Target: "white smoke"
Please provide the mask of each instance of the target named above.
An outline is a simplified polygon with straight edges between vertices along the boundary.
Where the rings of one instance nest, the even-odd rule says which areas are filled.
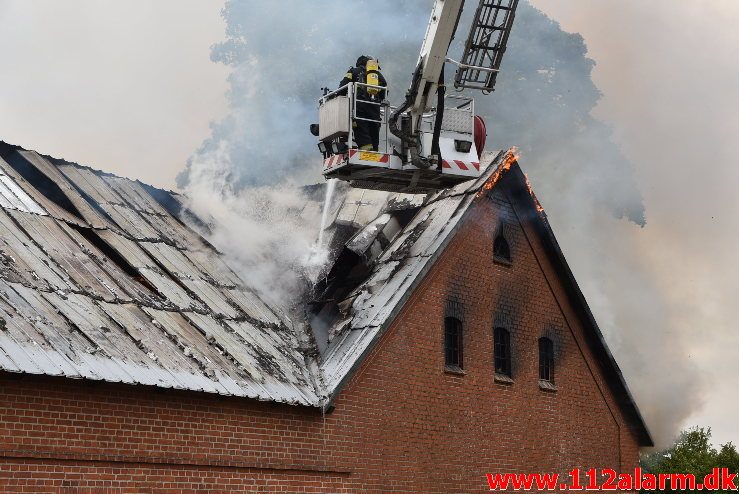
[[[242,275],[252,286],[287,305],[293,304],[303,294],[302,275],[315,273],[327,256],[318,246],[321,209],[313,202],[299,215],[309,201],[296,186],[321,181],[321,158],[308,126],[317,120],[317,101],[322,86],[334,88],[358,56],[365,53],[380,58],[385,74],[398,74],[397,93],[400,98],[414,64],[429,14],[427,2],[418,0],[408,2],[327,0],[319,4],[295,0],[277,3],[266,0],[227,1],[223,13],[227,26],[227,40],[213,47],[211,58],[232,67],[228,97],[232,112],[224,119],[212,125],[212,135],[193,156],[178,180],[196,212],[213,217],[215,226],[212,242],[231,257],[242,270]]]
[[[415,62],[429,13],[427,1],[396,2],[388,0],[372,1],[325,0],[319,3],[296,0],[277,2],[266,0],[227,1],[223,12],[227,25],[227,40],[213,47],[211,59],[232,67],[228,97],[232,110],[229,116],[214,125],[212,137],[202,145],[201,155],[217,149],[225,151],[233,162],[232,175],[235,186],[275,184],[286,179],[310,182],[320,181],[320,158],[315,139],[308,131],[308,125],[317,120],[317,104],[321,87],[335,87],[360,54],[368,54],[381,59],[383,70],[390,78],[398,97],[402,97]],[[180,185],[188,184],[191,165],[179,178]]]
[[[245,282],[269,300],[277,302],[288,310],[302,290],[306,273],[322,257],[314,252],[321,212],[315,205],[310,203],[299,187],[289,181],[274,185],[266,185],[238,191],[233,187],[233,165],[224,145],[205,154],[197,154],[192,158],[195,165],[191,171],[191,180],[187,188],[188,206],[198,217],[207,219],[212,230],[210,238],[214,245],[226,254]]]
[[[307,125],[316,121],[316,102],[322,86],[334,87],[360,53],[379,58],[394,101],[402,97],[414,67],[432,4],[431,0],[353,0],[302,1],[228,0],[223,12],[227,25],[227,40],[213,47],[212,59],[231,67],[228,117],[213,125],[212,135],[195,154],[179,178],[196,211],[212,215],[218,223],[212,241],[237,261],[244,279],[288,305],[299,297],[301,272],[310,268],[307,258],[318,237],[321,208],[297,214],[307,200],[294,190],[296,184],[320,181],[320,157]],[[701,401],[684,399],[685,391],[696,394],[701,382],[689,360],[686,344],[681,337],[669,337],[678,330],[662,291],[633,234],[645,224],[644,208],[631,165],[611,139],[610,129],[590,114],[601,96],[590,76],[595,62],[587,58],[582,36],[563,32],[557,24],[523,1],[520,7],[495,93],[488,97],[476,95],[477,111],[488,118],[489,148],[521,147],[523,165],[549,214],[564,249],[574,267],[579,280],[627,377],[658,443],[666,443]],[[466,35],[461,28],[454,49]],[[633,235],[619,237],[624,230]]]

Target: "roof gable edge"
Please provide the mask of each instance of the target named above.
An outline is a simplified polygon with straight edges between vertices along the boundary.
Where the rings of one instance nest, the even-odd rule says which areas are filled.
[[[543,244],[549,259],[557,275],[563,286],[571,304],[585,329],[586,342],[595,353],[596,359],[617,403],[637,435],[641,446],[653,446],[653,441],[650,433],[617,363],[573,274],[544,211],[541,207],[525,175],[516,162],[508,174],[505,186],[511,188],[512,198],[531,212],[522,221],[529,220]]]

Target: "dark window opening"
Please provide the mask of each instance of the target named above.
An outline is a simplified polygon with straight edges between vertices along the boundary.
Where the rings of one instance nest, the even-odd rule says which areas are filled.
[[[449,367],[463,368],[463,330],[462,323],[459,319],[452,317],[446,317],[444,321],[445,327],[445,364]]]
[[[510,247],[508,242],[502,234],[496,236],[494,242],[493,251],[495,260],[506,263],[511,263],[511,254]]]
[[[512,375],[511,368],[511,356],[510,335],[509,331],[498,326],[494,331],[494,353],[495,373],[509,377]]]
[[[553,383],[554,381],[554,349],[552,340],[545,337],[539,338],[539,379],[545,381]]]

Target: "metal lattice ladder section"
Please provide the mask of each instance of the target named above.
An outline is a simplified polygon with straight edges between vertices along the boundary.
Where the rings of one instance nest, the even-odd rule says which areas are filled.
[[[465,47],[463,56],[455,77],[455,88],[460,89],[479,89],[485,92],[493,92],[499,69],[506,47],[515,16],[518,0],[480,0]]]

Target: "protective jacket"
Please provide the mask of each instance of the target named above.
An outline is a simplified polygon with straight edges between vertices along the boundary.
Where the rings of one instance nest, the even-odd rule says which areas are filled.
[[[365,67],[350,67],[347,72],[339,84],[339,88],[351,82],[366,83],[366,76]],[[365,104],[357,103],[357,116],[367,118],[380,119],[380,106],[375,104]],[[370,101],[376,103],[382,102],[385,98],[385,91],[381,90],[376,96],[372,96],[362,87],[357,88],[357,99],[363,101]],[[380,86],[384,87],[388,86],[382,73],[378,72]]]

